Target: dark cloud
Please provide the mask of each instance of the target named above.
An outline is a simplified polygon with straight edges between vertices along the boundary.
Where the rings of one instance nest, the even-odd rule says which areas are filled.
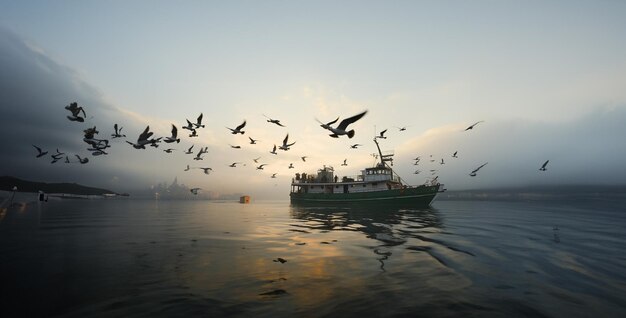
[[[40,181],[55,181],[78,182],[96,186],[115,186],[119,179],[110,173],[110,166],[119,165],[119,158],[105,157],[92,157],[86,149],[87,145],[82,141],[83,135],[82,131],[88,127],[97,126],[100,133],[97,137],[108,138],[112,131],[113,124],[124,117],[118,109],[106,103],[98,91],[80,78],[73,70],[56,62],[41,52],[29,46],[15,34],[5,29],[0,28],[0,97],[2,103],[0,114],[2,121],[0,128],[0,163],[0,174]],[[36,151],[32,146],[33,144],[53,153],[58,149],[69,154],[71,159],[76,159],[73,155],[89,156],[91,162],[86,165],[57,163],[53,165],[49,164],[50,157],[35,158]],[[85,107],[88,119],[83,123],[71,122],[65,117],[70,114],[64,107],[74,101]],[[143,180],[140,176],[127,169],[114,174],[125,175],[128,180]],[[126,132],[140,129],[137,122],[129,122]],[[131,183],[124,183],[127,188]]]

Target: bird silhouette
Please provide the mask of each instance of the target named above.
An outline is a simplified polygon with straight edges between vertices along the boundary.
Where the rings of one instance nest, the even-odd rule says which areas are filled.
[[[482,122],[485,122],[483,121],[479,121],[475,123],[466,128],[464,131],[470,130],[472,129],[477,125]]]
[[[348,131],[346,130],[349,125],[357,121],[363,117],[367,112],[367,110],[363,112],[343,120],[340,123],[336,128],[331,127],[330,124],[323,124],[321,126],[334,133],[329,135],[334,138],[337,138],[342,135],[346,135],[350,138],[353,138],[355,133],[354,129]],[[323,126],[329,127],[327,128]]]
[[[244,119],[243,123],[238,126],[234,129],[226,127],[227,129],[231,130],[231,133],[234,134],[242,134],[246,133],[242,130],[245,126],[246,124],[246,122]]]
[[[488,163],[485,163],[483,164],[477,168],[472,171],[469,175],[472,177],[475,177],[476,176],[476,172],[477,172]]]
[[[49,152],[47,151],[43,152],[41,148],[34,145],[32,145],[38,152],[37,156],[35,157],[39,158],[47,154]]]
[[[549,160],[548,160],[546,161],[545,161],[539,170],[541,171],[545,171],[547,170],[546,167],[549,162]]]

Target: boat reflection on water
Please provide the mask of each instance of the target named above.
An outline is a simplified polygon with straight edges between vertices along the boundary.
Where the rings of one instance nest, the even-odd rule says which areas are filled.
[[[357,204],[333,206],[324,206],[305,204],[297,204],[291,203],[290,212],[292,218],[302,221],[291,225],[299,229],[291,231],[303,231],[310,232],[315,231],[323,233],[334,231],[351,231],[361,233],[370,241],[366,245],[371,248],[376,258],[380,263],[380,269],[385,270],[384,261],[390,258],[393,253],[392,248],[403,247],[413,251],[425,251],[423,246],[411,246],[417,241],[437,244],[443,242],[427,237],[431,234],[439,234],[443,232],[444,226],[442,219],[436,209],[431,207],[414,209],[408,208],[404,205],[382,204],[378,205],[366,204]],[[375,240],[373,245],[371,240]]]

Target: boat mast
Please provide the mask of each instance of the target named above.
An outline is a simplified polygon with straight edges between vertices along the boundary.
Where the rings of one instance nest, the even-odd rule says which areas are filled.
[[[377,141],[377,139],[375,136],[374,141],[377,147],[380,158],[380,166],[383,167],[387,166],[388,167],[391,169],[391,167],[384,162],[388,161],[391,162],[391,166],[393,163],[393,154],[383,155],[381,150]]]

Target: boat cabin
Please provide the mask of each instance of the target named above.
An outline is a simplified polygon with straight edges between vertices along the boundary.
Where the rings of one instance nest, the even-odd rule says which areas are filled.
[[[349,193],[381,191],[400,188],[403,186],[399,178],[393,172],[391,168],[379,166],[362,170],[360,175],[354,176],[342,176],[341,178],[335,174],[334,169],[330,166],[324,166],[315,176],[297,173],[295,178],[292,181],[292,187],[291,192],[300,193]]]

